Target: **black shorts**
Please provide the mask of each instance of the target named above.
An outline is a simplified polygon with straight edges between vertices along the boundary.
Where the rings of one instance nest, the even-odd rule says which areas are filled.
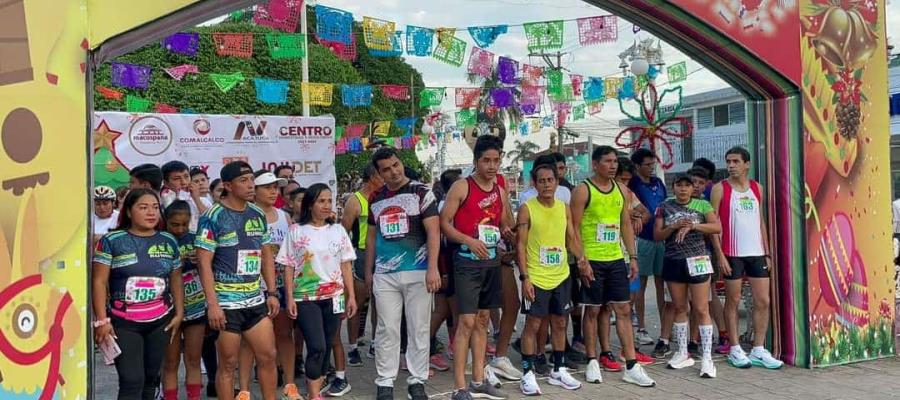
[[[568,314],[571,309],[571,294],[572,280],[567,278],[555,288],[550,290],[545,290],[535,286],[534,288],[535,294],[535,298],[528,311],[528,315],[538,317],[544,317],[551,315],[563,316]]]
[[[582,282],[579,278],[580,271],[577,264],[570,264],[570,274],[569,278],[567,278],[570,283],[570,293],[571,299],[573,306],[580,304],[581,300],[581,290]]]
[[[608,262],[598,261],[589,261],[593,271],[594,280],[589,285],[581,287],[581,304],[591,306],[601,306],[610,303],[626,303],[630,301],[630,283],[628,278],[629,268],[623,259]]]
[[[496,263],[470,260],[454,254],[453,287],[459,314],[474,314],[481,310],[496,309],[501,307],[502,301],[501,267]]]
[[[243,332],[251,329],[264,318],[267,318],[268,310],[266,303],[262,303],[252,307],[241,309],[227,309],[223,310],[225,315],[226,321],[225,331],[239,334]]]
[[[355,250],[357,258],[354,261],[352,271],[354,279],[360,282],[364,282],[365,278],[365,266],[366,250],[360,249]]]
[[[195,325],[207,325],[208,321],[208,319],[205,315],[191,320],[183,320],[180,326],[183,328]]]
[[[682,259],[664,258],[663,263],[663,271],[662,276],[664,281],[668,282],[690,284],[700,284],[709,281],[712,274],[708,274],[696,276],[691,276],[689,273],[686,259]]]
[[[745,275],[750,278],[769,278],[769,271],[767,262],[765,256],[750,256],[746,257],[727,257],[727,260],[732,270],[732,274],[724,276],[726,280],[736,280],[741,279]]]

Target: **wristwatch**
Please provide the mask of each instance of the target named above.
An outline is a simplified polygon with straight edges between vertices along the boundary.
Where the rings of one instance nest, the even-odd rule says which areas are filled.
[[[267,296],[274,297],[278,298],[279,297],[277,291],[267,291]]]
[[[529,279],[529,277],[528,275],[520,274],[519,277],[520,281],[524,282],[525,280]]]

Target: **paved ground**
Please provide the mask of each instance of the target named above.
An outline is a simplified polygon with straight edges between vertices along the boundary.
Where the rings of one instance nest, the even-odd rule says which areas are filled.
[[[562,399],[610,398],[619,399],[749,399],[771,400],[782,399],[875,399],[900,397],[900,359],[894,358],[820,370],[811,370],[787,367],[779,371],[771,371],[758,368],[739,370],[729,367],[723,358],[717,356],[718,377],[714,379],[699,379],[699,362],[695,368],[677,371],[665,369],[662,363],[648,367],[649,375],[657,381],[656,388],[640,388],[621,381],[621,373],[604,373],[604,383],[597,385],[587,385],[576,391],[565,391],[542,382],[543,398]],[[364,358],[364,367],[351,368],[347,373],[353,389],[345,398],[350,399],[374,399],[374,360]],[[114,399],[117,387],[115,370],[106,366],[97,357],[94,387],[96,399]],[[452,375],[449,371],[436,374],[430,381],[426,390],[432,398],[446,399],[452,389]],[[406,398],[405,373],[401,371],[395,393],[396,398]],[[513,398],[521,398],[517,382],[507,382],[502,388]],[[656,310],[652,309],[648,311],[648,321],[657,325]],[[651,288],[647,294],[649,309],[655,298]],[[513,362],[518,365],[519,355],[510,351]],[[658,333],[658,326],[648,327],[652,335]],[[254,385],[254,399],[260,399],[258,388]],[[581,381],[584,377],[582,371],[573,375]]]

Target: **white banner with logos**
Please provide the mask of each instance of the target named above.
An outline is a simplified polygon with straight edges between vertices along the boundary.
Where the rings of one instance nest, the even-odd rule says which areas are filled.
[[[113,155],[129,170],[140,164],[152,163],[160,166],[168,161],[177,160],[206,171],[211,179],[218,178],[220,169],[229,162],[239,159],[248,162],[254,170],[264,169],[271,170],[280,165],[294,165],[294,179],[306,188],[315,183],[326,183],[334,190],[336,185],[335,160],[335,119],[330,116],[309,117],[289,116],[170,114],[111,112],[98,112],[94,114],[93,127],[95,131],[105,128],[113,139]]]

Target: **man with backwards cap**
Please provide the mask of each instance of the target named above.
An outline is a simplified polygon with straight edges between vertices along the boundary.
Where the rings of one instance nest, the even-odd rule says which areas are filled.
[[[220,332],[216,345],[220,364],[216,378],[216,386],[220,400],[233,400],[234,371],[237,365],[241,339],[246,340],[254,352],[258,370],[257,375],[264,400],[274,400],[276,390],[275,341],[272,320],[280,310],[275,281],[274,255],[270,246],[271,240],[265,213],[252,203],[255,190],[253,169],[244,161],[235,161],[224,166],[219,175],[229,195],[208,209],[200,218],[196,243],[201,281],[208,303],[207,315],[210,327]],[[267,290],[264,294],[260,289],[260,274],[265,281]]]

